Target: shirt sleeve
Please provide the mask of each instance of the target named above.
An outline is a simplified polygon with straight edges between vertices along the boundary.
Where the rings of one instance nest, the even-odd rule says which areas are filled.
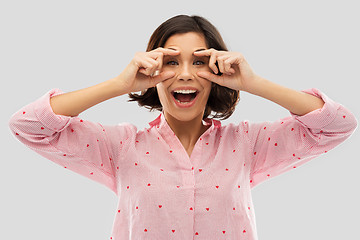
[[[50,105],[50,98],[63,93],[60,89],[53,89],[37,100],[22,108],[11,117],[9,121],[9,127],[17,139],[28,147],[46,158],[63,167],[104,185],[114,192],[117,196],[117,187],[116,174],[119,167],[118,160],[126,150],[126,141],[132,134],[136,134],[136,127],[130,124],[120,124],[116,126],[106,126],[76,117],[71,117],[55,114]]]
[[[339,103],[335,102],[319,90],[314,88],[301,91],[321,98],[325,103],[323,107],[301,116],[290,113],[291,116],[273,122],[247,123],[247,130],[250,143],[250,157],[251,161],[250,165],[250,185],[252,188],[266,180],[288,171],[292,170],[322,154],[326,153],[350,137],[357,127],[357,121],[355,117],[349,110]]]

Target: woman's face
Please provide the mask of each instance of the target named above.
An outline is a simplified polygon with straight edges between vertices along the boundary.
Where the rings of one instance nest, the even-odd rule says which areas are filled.
[[[197,74],[198,71],[211,71],[208,65],[209,57],[197,57],[192,54],[195,52],[207,48],[203,34],[193,32],[185,33],[172,35],[166,42],[164,48],[179,50],[180,54],[176,56],[164,56],[162,71],[171,71],[175,72],[175,76],[172,78],[161,82],[156,85],[159,98],[163,108],[163,111],[180,121],[189,121],[201,115],[200,120],[202,118],[208,98],[210,93],[212,82],[199,77]],[[174,93],[174,90],[185,90],[187,89],[192,89],[196,90],[196,93],[186,94],[188,92],[178,93]],[[178,101],[182,101],[184,103],[179,103]],[[192,98],[196,95],[195,99]]]

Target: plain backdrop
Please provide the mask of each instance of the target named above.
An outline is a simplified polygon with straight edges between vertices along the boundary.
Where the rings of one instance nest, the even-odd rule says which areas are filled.
[[[217,27],[231,51],[241,52],[257,74],[279,84],[296,90],[318,88],[331,98],[349,109],[360,119],[359,102],[360,26],[359,2],[347,0],[339,1],[316,1],[312,0],[294,1],[183,1],[93,1],[65,0],[59,1],[2,1],[0,9],[1,41],[0,47],[1,75],[1,158],[0,177],[1,191],[0,218],[1,222],[0,239],[36,239],[43,240],[83,239],[90,240],[109,239],[111,232],[117,200],[116,195],[101,185],[75,173],[68,171],[30,150],[15,139],[8,128],[8,119],[21,107],[37,99],[54,87],[67,92],[88,87],[117,76],[127,65],[137,51],[145,51],[147,43],[153,31],[165,20],[179,14],[197,14],[207,18]],[[360,239],[359,227],[360,201],[359,186],[359,130],[338,147],[297,169],[274,178],[253,189],[253,195],[259,240],[277,240]],[[141,130],[160,114],[140,107],[134,102],[129,103],[127,94],[100,104],[82,113],[82,118],[104,124],[132,123]],[[241,100],[232,116],[221,124],[236,123],[244,120],[257,121],[271,121],[290,115],[287,110],[272,102],[241,91]]]

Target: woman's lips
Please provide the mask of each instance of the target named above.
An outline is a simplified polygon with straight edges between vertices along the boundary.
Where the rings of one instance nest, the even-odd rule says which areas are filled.
[[[176,106],[180,108],[188,108],[194,105],[196,102],[198,98],[199,94],[199,92],[196,92],[196,94],[195,98],[190,101],[191,102],[180,103],[179,100],[177,100],[174,96],[173,92],[172,91],[171,96]]]

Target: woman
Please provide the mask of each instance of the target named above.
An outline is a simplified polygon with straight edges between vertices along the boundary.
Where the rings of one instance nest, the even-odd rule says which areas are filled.
[[[111,239],[257,239],[255,218],[251,194],[251,189],[261,183],[284,172],[292,170],[335,147],[350,137],[357,127],[357,121],[352,113],[342,105],[333,101],[319,90],[314,88],[301,92],[278,85],[255,74],[242,54],[228,51],[217,29],[203,17],[180,15],[169,19],[159,26],[150,38],[147,51],[137,53],[119,76],[94,86],[66,94],[55,88],[38,100],[26,106],[13,115],[9,124],[16,137],[22,142],[45,157],[69,170],[79,173],[110,188],[119,197]],[[81,119],[77,115],[102,101],[129,93],[130,101],[138,101],[139,105],[162,112],[147,129],[138,131],[135,125],[125,123],[115,126],[106,126]],[[239,99],[239,91],[245,91],[272,101],[289,110],[291,115],[274,122],[251,123],[247,121],[223,126],[216,118],[226,119],[231,116]]]

